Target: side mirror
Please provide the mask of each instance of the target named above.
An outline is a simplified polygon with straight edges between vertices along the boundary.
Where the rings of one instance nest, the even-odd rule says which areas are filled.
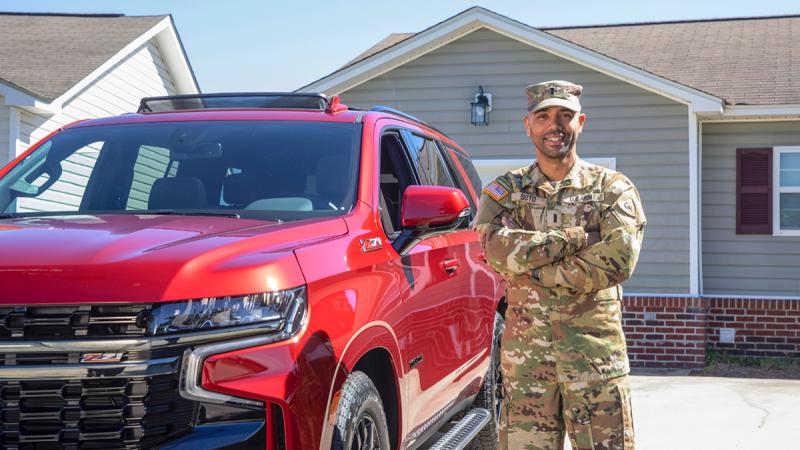
[[[401,228],[406,229],[410,228],[417,229],[446,229],[456,227],[465,217],[469,218],[470,212],[469,204],[463,192],[458,189],[448,187],[419,185],[411,185],[404,191],[401,208]]]

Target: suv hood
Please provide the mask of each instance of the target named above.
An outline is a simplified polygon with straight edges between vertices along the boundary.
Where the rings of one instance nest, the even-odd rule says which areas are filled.
[[[299,286],[306,282],[292,251],[299,246],[347,234],[347,228],[342,218],[326,218],[283,223],[218,217],[140,215],[99,215],[95,216],[56,216],[0,220],[0,304],[14,305],[48,303],[153,302],[262,292]]]

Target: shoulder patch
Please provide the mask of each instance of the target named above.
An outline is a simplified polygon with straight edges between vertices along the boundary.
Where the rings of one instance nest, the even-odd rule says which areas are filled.
[[[499,201],[509,194],[509,191],[499,183],[494,180],[481,191],[496,201],[500,202]]]

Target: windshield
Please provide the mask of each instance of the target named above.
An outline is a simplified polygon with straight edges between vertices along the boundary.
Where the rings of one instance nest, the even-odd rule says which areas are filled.
[[[357,185],[357,126],[342,123],[256,121],[145,123],[74,128],[55,135],[0,179],[0,214],[25,216],[58,213],[142,213],[220,215],[271,220],[288,220],[344,214],[353,207]]]

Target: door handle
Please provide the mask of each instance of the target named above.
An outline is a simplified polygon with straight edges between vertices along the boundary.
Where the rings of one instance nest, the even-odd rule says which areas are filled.
[[[441,264],[443,269],[450,275],[455,274],[458,270],[460,263],[457,259],[453,258],[449,258],[444,260]]]

